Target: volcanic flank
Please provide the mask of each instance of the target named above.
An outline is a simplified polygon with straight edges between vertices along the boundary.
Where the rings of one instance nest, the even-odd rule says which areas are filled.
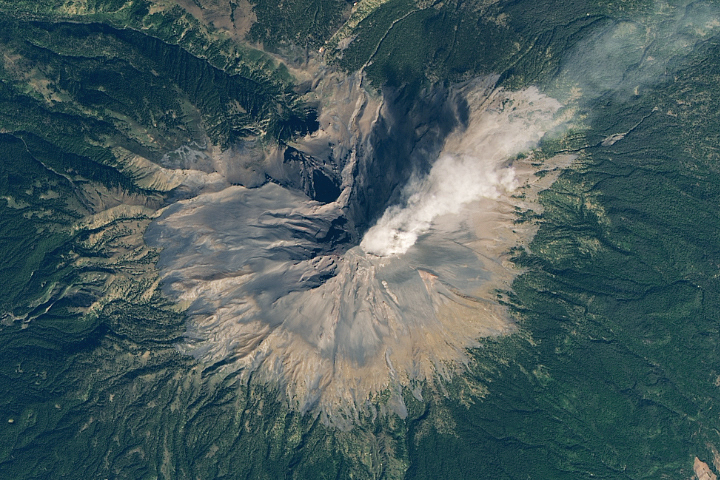
[[[535,166],[517,155],[533,148],[559,122],[560,103],[532,88],[511,93],[495,87],[496,77],[473,81],[460,86],[424,91],[417,99],[400,90],[373,96],[362,87],[360,75],[347,76],[319,71],[308,99],[318,105],[319,130],[286,146],[271,148],[247,141],[228,151],[183,156],[198,165],[198,156],[206,156],[204,172],[186,173],[190,165],[172,165],[185,170],[177,201],[167,207],[145,233],[148,243],[163,249],[158,263],[165,293],[187,306],[188,331],[181,349],[208,365],[238,372],[282,387],[294,408],[318,411],[333,424],[351,421],[378,393],[390,390],[392,399],[383,406],[403,416],[406,410],[399,392],[413,380],[432,382],[448,375],[466,360],[466,348],[476,346],[480,337],[512,333],[514,324],[496,301],[496,289],[507,289],[516,272],[503,256],[510,248],[530,240],[534,230],[515,224],[516,208],[534,208],[533,195],[553,182],[554,175],[535,176],[536,169],[553,170],[569,158],[555,158],[552,165]],[[166,169],[156,175],[178,178],[180,170]]]

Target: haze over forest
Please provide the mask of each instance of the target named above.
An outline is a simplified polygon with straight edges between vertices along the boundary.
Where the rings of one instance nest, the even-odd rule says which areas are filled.
[[[0,0],[0,378],[0,478],[692,478],[712,480],[720,473],[720,425],[714,410],[720,398],[718,241],[719,169],[720,4],[710,1],[513,1],[429,2],[412,0],[73,0],[59,2]]]

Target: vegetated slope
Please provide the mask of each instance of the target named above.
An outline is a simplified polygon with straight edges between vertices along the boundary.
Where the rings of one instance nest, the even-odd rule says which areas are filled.
[[[244,135],[269,133],[280,139],[307,128],[304,106],[296,102],[288,74],[268,57],[223,39],[180,8],[141,2],[83,2],[78,12],[49,2],[1,2],[3,58],[0,88],[0,242],[3,279],[0,382],[0,476],[9,478],[64,477],[339,478],[440,478],[625,478],[690,477],[694,455],[710,463],[718,424],[712,413],[717,396],[717,184],[717,40],[710,38],[672,81],[632,99],[604,98],[594,104],[588,130],[545,150],[579,152],[581,162],[544,195],[543,225],[529,253],[516,260],[528,270],[505,299],[520,316],[522,334],[478,348],[468,374],[447,385],[447,394],[425,390],[421,400],[407,393],[408,418],[389,416],[365,422],[349,432],[326,429],[316,418],[287,410],[275,392],[214,375],[176,352],[173,345],[184,332],[183,314],[152,291],[155,255],[138,235],[150,220],[141,208],[83,227],[82,220],[102,208],[95,199],[118,197],[115,204],[158,207],[161,193],[143,190],[116,166],[124,155],[139,154],[154,159],[181,145],[206,139],[222,145]],[[499,72],[508,86],[553,78],[562,52],[579,41],[598,22],[627,13],[604,5],[563,2],[424,5],[403,0],[375,4],[330,54],[342,68],[364,68],[376,86],[388,82],[411,94],[422,82],[458,80],[480,73]],[[315,23],[279,24],[257,6],[258,23],[267,29],[256,37],[290,44]],[[315,47],[330,34],[317,30],[306,44]],[[105,304],[93,303],[108,292],[114,293]]]
[[[136,155],[156,160],[169,151],[190,143],[227,145],[241,137],[262,136],[271,141],[284,140],[313,128],[314,118],[277,70],[237,63],[230,73],[212,65],[208,59],[195,56],[182,47],[131,29],[119,29],[105,23],[69,21],[29,20],[27,14],[16,15],[0,14],[0,42],[4,51],[0,68],[0,128],[8,151],[22,150],[22,154],[6,154],[3,167],[19,172],[46,171],[6,182],[4,194],[23,208],[8,208],[8,215],[18,214],[27,220],[55,224],[57,233],[85,214],[98,212],[81,185],[97,184],[108,190],[119,189],[125,195],[141,196],[147,201],[158,201],[156,193],[144,191],[135,185],[132,178],[118,169],[127,158]],[[63,191],[54,192],[52,199],[42,199],[34,190],[23,187],[23,183],[58,184]],[[18,295],[22,280],[14,278],[13,287],[1,301],[5,305]],[[34,207],[48,212],[42,220],[30,212]],[[7,262],[18,262],[17,257],[6,257]],[[71,210],[72,218],[60,214]]]
[[[542,225],[531,247],[532,253],[518,252],[518,263],[529,269],[513,285],[515,292],[507,300],[522,319],[523,335],[490,343],[476,352],[475,377],[485,381],[490,393],[481,401],[451,406],[456,434],[445,433],[426,418],[414,425],[409,478],[429,478],[435,475],[462,478],[604,478],[671,478],[692,476],[695,455],[717,470],[718,420],[714,412],[718,396],[718,291],[717,271],[720,185],[717,145],[720,124],[708,113],[717,109],[719,64],[716,60],[720,43],[716,37],[705,42],[668,81],[642,96],[602,98],[592,106],[590,131],[561,143],[546,146],[547,151],[568,150],[581,154],[577,165],[541,197],[545,208]],[[453,394],[461,398],[468,390],[459,380]]]

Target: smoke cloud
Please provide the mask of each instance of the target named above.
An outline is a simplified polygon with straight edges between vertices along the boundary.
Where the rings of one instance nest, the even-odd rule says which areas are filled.
[[[610,95],[621,99],[640,94],[642,89],[650,87],[664,81],[672,80],[672,71],[678,67],[697,44],[720,32],[720,14],[716,5],[705,2],[685,2],[675,5],[657,1],[648,14],[622,20],[604,21],[581,41],[569,52],[565,54],[553,93],[562,98],[580,95],[580,101],[591,102],[604,95]]]
[[[364,251],[377,256],[402,255],[417,242],[418,237],[432,228],[433,220],[441,216],[457,214],[463,206],[481,198],[493,198],[512,193],[517,186],[513,168],[505,165],[515,156],[536,146],[546,133],[557,126],[552,117],[562,107],[559,102],[542,94],[535,87],[512,94],[495,93],[503,98],[501,102],[483,111],[481,117],[475,120],[471,130],[462,131],[462,141],[449,141],[428,175],[423,178],[413,178],[403,191],[403,203],[389,207],[380,219],[365,235],[361,244]],[[720,31],[720,15],[715,6],[701,1],[677,5],[657,3],[650,14],[631,20],[607,22],[579,43],[566,57],[556,85],[560,95],[585,105],[604,95],[624,96],[637,95],[641,89],[671,78],[672,67],[676,67],[699,42]]]
[[[482,108],[475,111],[469,127],[449,139],[440,157],[435,163],[426,177],[412,180],[404,190],[405,205],[390,207],[378,222],[364,236],[361,246],[367,253],[382,256],[403,254],[416,243],[417,239],[431,228],[433,220],[441,216],[458,214],[465,205],[482,198],[496,199],[501,195],[509,195],[519,186],[514,169],[509,163],[513,157],[536,146],[547,131],[558,125],[555,115],[562,106],[559,102],[542,94],[535,88],[511,93],[497,90]]]
[[[391,108],[367,97],[362,89],[353,90],[355,101],[328,102],[320,118],[325,128],[296,144],[297,148],[312,147],[316,158],[323,149],[347,154],[335,157],[335,168],[342,171],[342,192],[334,202],[324,203],[310,199],[302,191],[274,183],[255,188],[239,186],[217,187],[171,204],[146,231],[148,244],[163,247],[159,262],[165,292],[185,305],[190,318],[184,351],[207,363],[240,370],[280,385],[296,407],[303,411],[317,409],[331,423],[341,426],[375,395],[388,389],[394,392],[387,408],[404,417],[406,411],[400,389],[416,379],[432,382],[466,360],[466,348],[477,345],[478,338],[509,333],[514,327],[495,298],[495,288],[507,288],[516,271],[498,261],[505,252],[532,234],[514,223],[516,207],[532,208],[511,194],[521,188],[525,194],[542,187],[530,161],[514,158],[537,145],[543,136],[561,123],[561,104],[533,88],[515,92],[493,89],[493,78],[469,83],[449,93],[428,92],[428,114],[442,108],[458,128],[428,127],[424,109],[413,108],[414,113],[393,115]],[[374,176],[384,158],[380,156],[394,132],[404,138],[418,126],[398,123],[414,116],[426,129],[409,148],[391,151],[409,154],[398,163],[416,161],[416,173],[403,180],[404,169],[395,169],[396,178]],[[359,243],[352,231],[355,211],[363,223],[367,211],[353,205],[370,191],[390,196],[396,183],[401,183],[401,203],[387,210]],[[431,135],[440,148],[417,148]],[[432,166],[420,174],[426,162]]]
[[[320,130],[282,149],[247,143],[226,152],[181,150],[146,177],[148,182],[181,191],[146,231],[146,242],[161,249],[159,264],[164,292],[188,308],[188,333],[181,350],[216,368],[233,371],[278,385],[299,411],[317,410],[329,423],[348,426],[382,392],[392,392],[384,408],[405,415],[402,388],[417,380],[433,383],[467,360],[467,352],[481,337],[511,333],[515,327],[496,300],[496,289],[508,289],[517,272],[505,259],[509,249],[532,239],[535,226],[515,224],[517,209],[539,209],[535,194],[548,187],[572,157],[554,158],[539,166],[531,151],[545,138],[563,133],[575,111],[608,94],[624,96],[666,78],[687,50],[720,29],[720,22],[712,7],[696,2],[683,7],[661,6],[656,13],[633,21],[605,22],[567,54],[554,88],[544,93],[533,87],[513,92],[495,88],[496,76],[447,89],[430,89],[409,100],[400,91],[376,95],[364,91],[360,74],[345,76],[317,66],[308,98],[319,106]],[[620,131],[607,141],[623,141]]]

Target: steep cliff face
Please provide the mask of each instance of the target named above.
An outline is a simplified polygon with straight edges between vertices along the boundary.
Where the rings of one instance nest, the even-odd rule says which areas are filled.
[[[423,177],[428,172],[442,150],[447,137],[451,132],[467,128],[468,116],[467,100],[456,90],[440,87],[436,87],[420,92],[409,91],[405,89],[395,90],[389,88],[384,92],[382,106],[372,131],[357,148],[358,159],[353,168],[354,187],[347,204],[348,216],[353,219],[356,231],[361,235],[380,217],[387,207],[402,200],[402,189],[413,176]],[[490,79],[477,87],[483,89],[493,84]]]

